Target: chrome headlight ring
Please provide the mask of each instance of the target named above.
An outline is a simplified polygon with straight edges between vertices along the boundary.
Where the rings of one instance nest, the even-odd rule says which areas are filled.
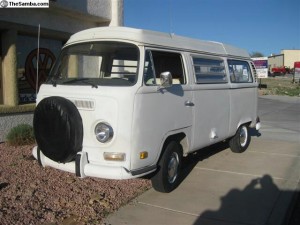
[[[99,142],[104,143],[108,142],[109,141],[113,138],[113,134],[114,134],[112,127],[107,123],[103,122],[99,122],[95,127],[94,132],[96,136],[96,138]]]

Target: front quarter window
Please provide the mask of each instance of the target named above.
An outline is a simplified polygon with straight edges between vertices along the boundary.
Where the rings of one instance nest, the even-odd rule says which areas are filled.
[[[63,85],[83,85],[106,86],[131,86],[135,84],[137,79],[139,52],[137,47],[131,44],[116,42],[95,42],[93,43],[87,43],[72,45],[63,49],[60,56],[50,74],[47,82],[54,85],[58,84]]]

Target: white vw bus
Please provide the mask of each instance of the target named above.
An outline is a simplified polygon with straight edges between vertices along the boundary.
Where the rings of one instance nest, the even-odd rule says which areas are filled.
[[[87,176],[111,179],[126,179],[144,176],[151,173],[153,187],[160,192],[170,192],[178,186],[182,158],[195,151],[218,142],[229,140],[229,146],[233,152],[244,152],[250,143],[249,127],[259,128],[259,121],[257,115],[257,85],[255,77],[255,69],[247,52],[242,49],[216,42],[202,41],[168,34],[122,27],[107,27],[90,29],[74,34],[63,48],[60,55],[50,73],[48,80],[40,88],[33,122],[37,144],[32,153],[42,166],[48,166],[74,173],[81,178]]]

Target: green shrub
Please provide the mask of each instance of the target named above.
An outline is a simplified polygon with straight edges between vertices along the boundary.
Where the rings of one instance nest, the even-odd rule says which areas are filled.
[[[33,131],[33,127],[27,124],[21,124],[11,129],[9,133],[7,134],[6,139],[8,144],[10,145],[17,146],[22,145],[33,144],[35,141],[34,133]]]

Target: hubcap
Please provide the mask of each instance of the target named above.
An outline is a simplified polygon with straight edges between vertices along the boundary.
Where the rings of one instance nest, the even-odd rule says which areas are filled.
[[[248,137],[247,128],[244,126],[243,126],[240,131],[240,143],[243,148],[245,145],[246,145]]]
[[[170,155],[170,159],[168,165],[168,179],[169,183],[174,183],[174,182],[176,179],[178,174],[179,158],[178,154],[174,152],[173,152],[171,156]]]

